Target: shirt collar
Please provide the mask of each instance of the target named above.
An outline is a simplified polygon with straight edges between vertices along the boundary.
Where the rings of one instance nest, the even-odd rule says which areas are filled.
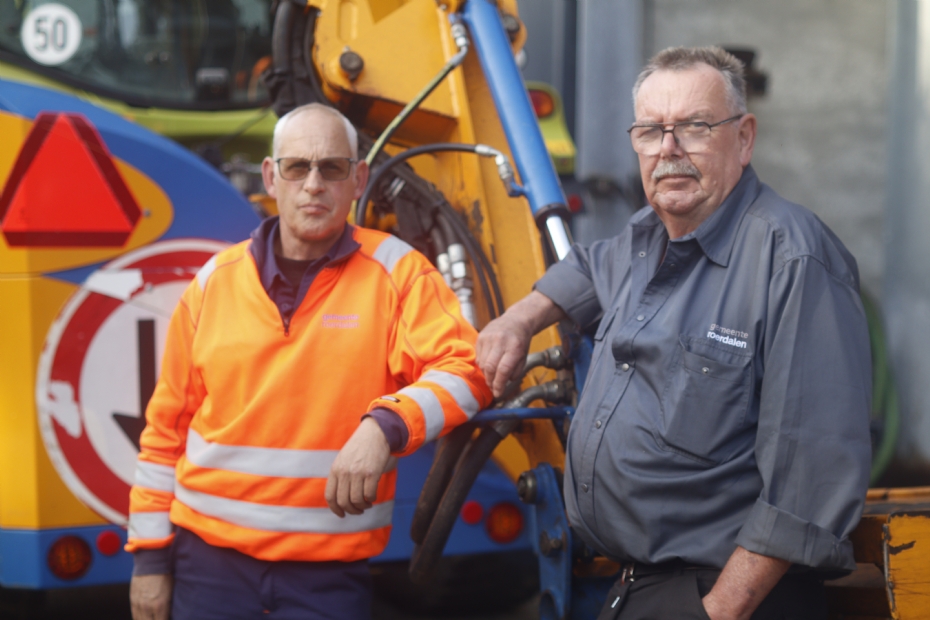
[[[256,263],[262,285],[266,291],[270,291],[275,279],[279,278],[282,282],[289,283],[287,279],[278,266],[274,253],[274,241],[279,233],[279,216],[272,216],[264,220],[251,234],[251,241],[250,251]],[[355,226],[346,223],[343,232],[327,253],[317,261],[324,265],[333,262],[340,261],[356,251],[361,246],[354,238]]]
[[[673,242],[683,242],[695,239],[704,253],[711,261],[723,267],[727,266],[741,221],[748,208],[754,201],[761,190],[761,183],[750,164],[744,170],[738,183],[715,211],[692,232]]]

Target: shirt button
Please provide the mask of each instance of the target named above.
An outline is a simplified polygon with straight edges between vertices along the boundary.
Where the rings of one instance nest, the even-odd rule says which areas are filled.
[[[590,487],[586,484],[582,484],[581,487],[582,491],[586,493],[588,492],[589,488]]]
[[[599,428],[598,429],[602,426],[602,422],[599,420],[598,419],[595,423],[595,428]]]
[[[704,367],[703,366],[702,371],[704,374],[708,374],[710,370],[708,367]]]
[[[645,315],[641,315],[643,314],[639,315],[636,318],[637,321],[642,321],[645,319]]]
[[[631,367],[629,363],[623,363],[621,367],[622,370],[624,371],[628,371],[630,368]]]
[[[642,251],[640,251],[638,255],[639,255],[640,258],[642,258],[646,256],[646,252]]]
[[[672,269],[674,269],[676,265],[674,263],[670,263],[672,264],[669,264],[669,268]]]

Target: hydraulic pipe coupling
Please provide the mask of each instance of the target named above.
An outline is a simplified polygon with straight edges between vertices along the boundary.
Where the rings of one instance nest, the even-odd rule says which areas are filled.
[[[451,26],[451,35],[459,51],[468,49],[469,45],[469,41],[466,28],[462,22],[455,20]]]
[[[437,267],[444,280],[451,289],[452,286],[451,263],[447,252],[444,252],[436,256],[436,261]]]
[[[538,496],[538,483],[536,473],[532,470],[528,470],[521,474],[517,482],[517,490],[518,496],[522,502],[529,504],[536,504]]]
[[[541,351],[528,355],[525,365],[525,372],[540,366],[555,370],[561,370],[565,368],[569,365],[569,359],[564,350],[561,346],[554,346]]]
[[[506,386],[504,392],[505,396],[513,394],[519,389],[520,385],[527,374],[532,370],[539,367],[544,367],[555,370],[561,370],[569,367],[570,361],[564,350],[561,346],[554,346],[544,350],[529,354],[527,357],[523,368],[519,375],[510,380]]]
[[[472,326],[477,325],[473,300],[473,284],[468,275],[465,247],[461,244],[453,243],[448,248],[449,273],[451,277],[451,287],[458,298],[461,306],[463,316],[467,319]]]

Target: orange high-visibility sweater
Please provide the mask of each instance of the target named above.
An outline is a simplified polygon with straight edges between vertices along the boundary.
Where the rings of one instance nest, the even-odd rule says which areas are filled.
[[[263,288],[247,241],[216,254],[189,284],[170,322],[161,375],[147,409],[135,484],[131,491],[128,551],[166,547],[173,540],[172,523],[189,529],[211,544],[235,549],[262,560],[351,561],[378,555],[388,543],[397,470],[382,475],[374,506],[361,515],[339,518],[329,510],[323,495],[332,460],[358,426],[364,413],[378,407],[395,411],[407,425],[409,440],[400,455],[406,455],[470,418],[491,401],[491,394],[475,364],[475,330],[462,317],[457,299],[428,260],[396,237],[361,228],[353,231],[359,250],[322,268],[285,330],[278,309]]]

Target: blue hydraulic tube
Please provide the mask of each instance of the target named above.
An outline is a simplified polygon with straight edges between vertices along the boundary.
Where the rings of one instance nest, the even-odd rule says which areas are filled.
[[[561,260],[568,251],[571,239],[561,215],[565,210],[566,200],[540,130],[520,72],[516,65],[509,39],[502,25],[497,6],[488,0],[468,0],[464,7],[463,18],[468,27],[514,159],[534,217],[548,234],[557,258]]]
[[[543,419],[547,418],[556,419],[560,419],[573,416],[575,410],[573,407],[563,406],[554,406],[556,407],[538,408],[494,409],[489,409],[478,412],[473,418],[473,421],[483,423],[492,422],[500,420],[514,420]]]

